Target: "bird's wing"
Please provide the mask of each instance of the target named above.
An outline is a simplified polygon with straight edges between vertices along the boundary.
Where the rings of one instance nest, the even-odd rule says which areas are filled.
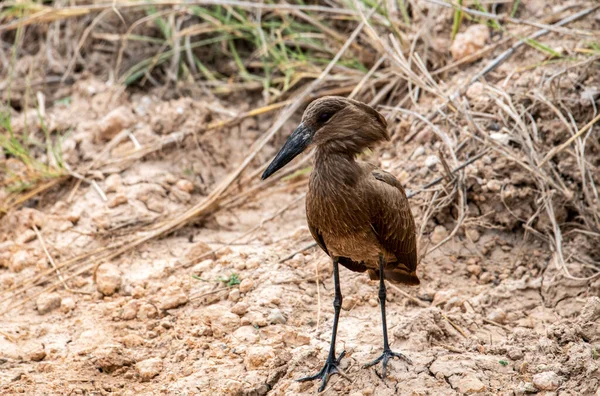
[[[348,269],[355,272],[365,272],[367,269],[364,263],[354,261],[346,257],[339,257],[339,263]],[[309,220],[308,226],[313,238],[321,249],[328,255],[331,255],[328,251],[323,238],[321,234],[317,228],[312,225]]]
[[[415,272],[417,265],[416,228],[405,191],[395,176],[375,167],[371,172],[375,180],[371,179],[374,184],[374,199],[378,203],[375,207],[372,216],[372,226],[382,247],[395,255],[398,260],[398,269],[406,268],[406,272],[410,274]]]

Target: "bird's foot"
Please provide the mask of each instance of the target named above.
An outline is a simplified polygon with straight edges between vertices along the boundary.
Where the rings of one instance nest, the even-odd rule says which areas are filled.
[[[367,368],[377,364],[382,361],[383,369],[382,374],[382,378],[385,378],[387,374],[387,363],[391,358],[396,357],[405,361],[410,364],[413,362],[407,357],[401,353],[397,352],[393,352],[390,348],[384,349],[384,350],[382,355],[373,361],[364,365],[363,368]]]
[[[341,361],[345,354],[344,350],[338,357],[337,359],[333,358],[328,358],[323,367],[318,373],[312,376],[301,378],[297,380],[299,382],[310,381],[318,379],[321,379],[321,384],[317,392],[321,392],[325,389],[328,380],[331,375],[335,374],[339,374],[345,378],[349,379],[347,375],[343,372],[339,366]]]

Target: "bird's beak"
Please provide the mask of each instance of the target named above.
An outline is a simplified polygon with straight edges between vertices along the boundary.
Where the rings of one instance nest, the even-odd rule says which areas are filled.
[[[308,147],[312,139],[313,131],[310,127],[306,127],[302,122],[289,137],[278,153],[262,175],[261,179],[264,180],[283,167]]]

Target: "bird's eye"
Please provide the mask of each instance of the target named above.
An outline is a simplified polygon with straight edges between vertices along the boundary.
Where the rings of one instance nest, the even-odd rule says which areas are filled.
[[[326,113],[321,113],[319,116],[319,120],[322,122],[327,122],[331,117],[331,113],[325,112]]]

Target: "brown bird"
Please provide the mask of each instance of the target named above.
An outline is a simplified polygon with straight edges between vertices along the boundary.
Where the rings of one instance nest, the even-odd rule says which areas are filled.
[[[357,101],[340,97],[327,96],[313,101],[307,108],[300,123],[262,175],[263,180],[284,166],[309,146],[316,146],[314,168],[310,176],[308,193],[306,199],[306,210],[309,229],[317,244],[332,258],[335,288],[333,328],[329,354],[324,366],[316,375],[300,379],[299,381],[321,379],[320,392],[324,389],[330,375],[342,372],[338,366],[345,353],[343,351],[336,359],[335,344],[342,299],[339,281],[339,264],[353,271],[361,272],[367,271],[371,279],[378,279],[383,332],[383,354],[364,367],[369,367],[383,361],[383,374],[385,378],[388,360],[394,356],[410,362],[403,354],[391,351],[388,341],[385,309],[386,295],[385,279],[398,283],[416,285],[420,283],[416,274],[417,256],[415,224],[404,189],[393,175],[367,163],[355,160],[356,156],[379,141],[389,140],[386,119],[370,106]]]

